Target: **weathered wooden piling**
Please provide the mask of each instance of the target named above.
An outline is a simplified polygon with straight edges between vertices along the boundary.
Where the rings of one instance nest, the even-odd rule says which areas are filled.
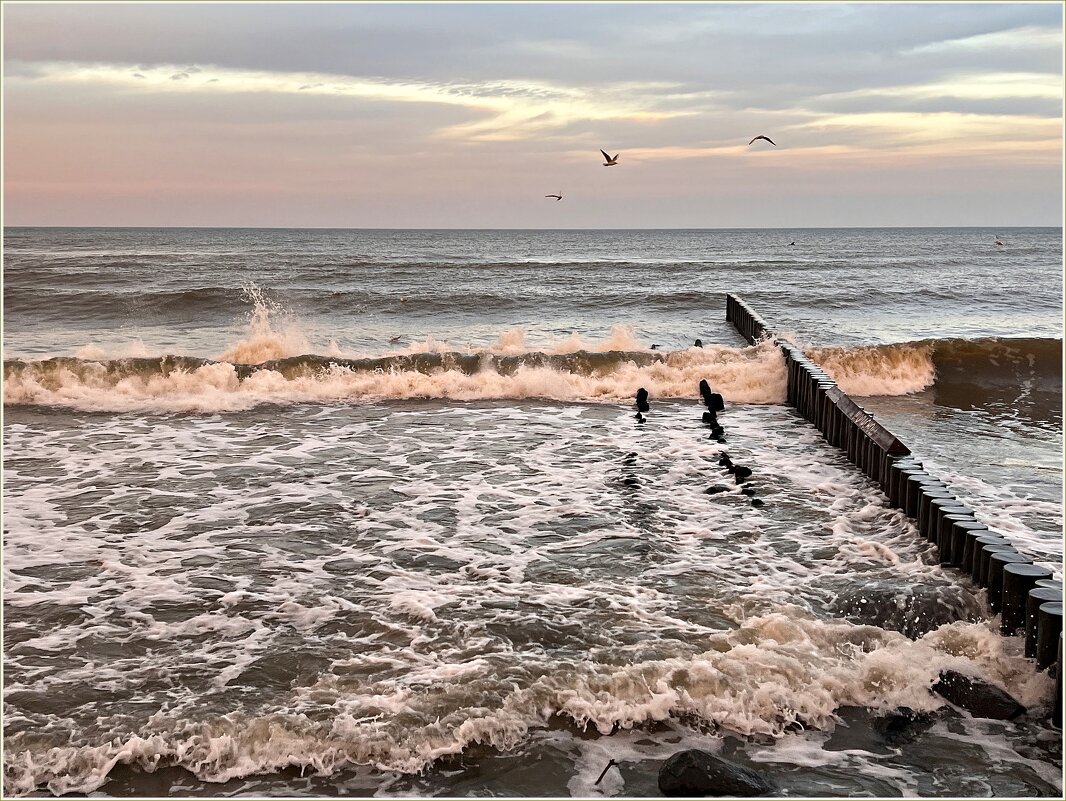
[[[1003,609],[1000,629],[1002,634],[1009,636],[1014,635],[1017,630],[1024,625],[1024,617],[1025,601],[1028,594],[1036,585],[1039,580],[1051,578],[1051,571],[1046,568],[1031,564],[1008,564],[1004,567],[1002,592],[1003,600]]]
[[[938,547],[941,552],[941,564],[948,564],[964,571],[967,560],[966,543],[972,532],[990,533],[985,525],[976,520],[971,511],[965,514],[953,515],[946,515],[941,522],[941,530],[938,536]]]
[[[980,549],[985,545],[1007,545],[1011,544],[1005,538],[988,530],[986,525],[981,524],[974,526],[965,525],[960,527],[964,530],[963,537],[962,559],[959,570],[972,576],[977,570],[976,562]]]
[[[970,509],[956,498],[950,487],[926,470],[910,449],[839,388],[834,379],[793,344],[775,336],[767,323],[736,295],[726,295],[726,318],[752,345],[770,339],[780,348],[785,360],[787,378],[786,401],[823,434],[827,443],[847,453],[847,458],[880,486],[890,505],[915,519],[919,532],[937,546],[941,564],[969,574],[975,583],[986,588],[990,608],[1001,616],[1001,632],[1009,635],[1024,628],[1026,656],[1035,659],[1041,669],[1056,661],[1060,685],[1062,670],[1062,582],[1052,580],[1050,570],[1032,564],[1032,559],[1016,550],[1009,541],[977,520]],[[1061,721],[1061,698],[1053,713]]]
[[[1032,559],[1016,551],[999,551],[990,554],[985,580],[988,595],[989,605],[993,613],[1000,614],[1003,609],[1003,584],[1005,568],[1010,565],[1032,565]]]
[[[1052,715],[1052,722],[1060,728],[1062,727],[1063,709],[1063,640],[1064,632],[1060,631],[1057,654],[1057,668],[1055,699]]]
[[[1043,670],[1053,664],[1055,660],[1058,642],[1063,628],[1063,605],[1061,601],[1043,603],[1039,606],[1037,612],[1037,628],[1036,661],[1038,670]]]
[[[1029,592],[1026,600],[1025,623],[1025,657],[1036,658],[1038,635],[1038,610],[1043,604],[1061,602],[1063,596],[1061,591],[1042,587],[1037,587]]]

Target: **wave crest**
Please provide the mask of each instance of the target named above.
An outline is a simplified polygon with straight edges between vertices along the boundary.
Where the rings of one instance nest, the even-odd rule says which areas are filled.
[[[400,354],[358,360],[309,355],[270,360],[255,365],[177,356],[96,361],[64,357],[32,362],[13,361],[4,364],[4,403],[61,406],[103,411],[143,410],[216,412],[246,409],[262,403],[325,402],[423,398],[462,400],[535,398],[569,401],[628,402],[642,385],[656,398],[695,398],[700,380],[706,378],[729,402],[778,403],[784,400],[785,374],[783,361],[775,345],[765,343],[757,347],[735,348],[713,346],[676,352],[624,351],[555,353],[529,352],[508,356],[485,351]]]
[[[1062,381],[1062,340],[1047,338],[1010,338],[990,337],[970,340],[958,338],[934,339],[884,345],[852,347],[809,347],[804,351],[816,362],[849,394],[857,396],[900,395],[920,391],[935,384],[946,391],[961,387],[978,391],[982,388],[1025,387],[1031,390],[1060,392]]]

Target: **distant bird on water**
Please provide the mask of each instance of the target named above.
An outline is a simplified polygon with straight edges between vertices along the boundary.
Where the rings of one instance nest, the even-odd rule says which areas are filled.
[[[995,245],[998,246],[1003,246],[1005,242],[1001,241],[998,237],[995,240]]]
[[[550,194],[543,196],[546,198],[554,198],[558,201],[561,201],[563,198],[561,191],[557,194]]]
[[[601,149],[600,151],[605,159],[605,162],[602,166],[608,167],[617,165],[617,160],[620,154],[617,154],[613,157],[609,156],[608,153]]]
[[[752,139],[749,143],[749,145],[753,144],[756,141],[761,139],[766,141],[770,143],[771,145],[776,146],[776,144],[769,137],[762,135],[758,135]]]

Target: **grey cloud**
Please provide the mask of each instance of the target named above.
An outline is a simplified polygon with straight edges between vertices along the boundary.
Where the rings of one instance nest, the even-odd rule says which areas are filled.
[[[848,82],[847,71],[839,70],[839,58],[867,54],[889,58],[909,48],[1009,27],[1040,24],[1062,27],[1060,10],[1026,4],[941,6],[814,4],[753,5],[649,4],[603,6],[579,5],[316,5],[299,7],[274,5],[180,7],[143,4],[108,6],[13,6],[6,10],[9,22],[5,44],[9,56],[20,59],[214,64],[251,69],[331,72],[412,79],[430,77],[473,81],[488,77],[589,81],[656,77],[682,81],[698,70],[710,75],[722,73],[737,85],[755,88],[799,66],[811,72],[811,82],[829,77],[837,84]],[[84,34],[74,39],[56,35],[73,24]]]

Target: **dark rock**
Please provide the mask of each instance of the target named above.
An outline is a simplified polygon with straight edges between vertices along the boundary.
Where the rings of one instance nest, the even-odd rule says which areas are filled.
[[[929,713],[919,713],[907,707],[902,707],[885,715],[873,718],[872,723],[873,728],[879,733],[888,745],[895,746],[903,745],[913,741],[932,726],[935,718]]]
[[[728,467],[733,465],[733,464],[728,454],[722,453],[718,461],[719,465],[726,466]]]
[[[755,492],[754,488],[750,487],[743,487],[741,490],[741,494],[748,496],[754,496]]]
[[[756,498],[752,498],[750,502],[751,506],[760,507],[764,505],[764,502],[760,499]]]
[[[961,584],[952,586],[911,584],[901,584],[895,581],[869,582],[852,582],[833,599],[829,611],[853,623],[873,626],[901,633],[910,638],[918,638],[942,625],[961,620],[977,621],[983,617],[982,603],[972,590]]]
[[[752,470],[744,466],[736,465],[732,471],[738,481],[748,478],[752,475]]]
[[[721,485],[713,485],[704,491],[707,494],[717,494],[723,492],[728,491],[728,487]]]
[[[659,770],[658,779],[659,790],[667,797],[731,796],[735,797],[766,796],[774,790],[773,786],[754,771],[729,762],[702,750],[691,749],[677,753],[665,761]]]
[[[955,671],[945,670],[940,673],[939,680],[931,689],[952,703],[966,710],[975,717],[1002,720],[1011,720],[1025,713],[1026,709],[1002,689],[980,679],[963,675]]]

